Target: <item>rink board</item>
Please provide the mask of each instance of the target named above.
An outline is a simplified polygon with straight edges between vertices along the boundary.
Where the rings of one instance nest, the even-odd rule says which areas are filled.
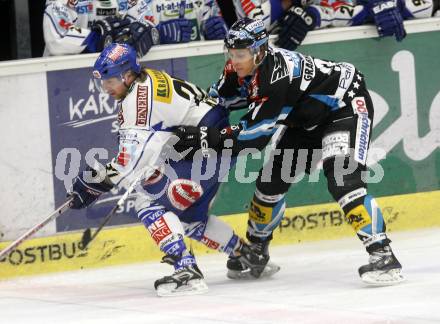
[[[126,227],[112,228],[102,231],[86,251],[81,250],[80,245],[81,232],[70,233],[42,238],[38,238],[25,242],[22,246],[0,262],[0,279],[4,279],[17,276],[39,274],[51,272],[74,270],[148,261],[159,261],[162,255],[144,227],[139,225],[134,225]],[[330,203],[302,207],[288,208],[284,219],[275,233],[273,245],[292,244],[308,241],[335,239],[352,235],[354,240],[357,240],[350,226],[345,222],[342,212],[336,203]],[[437,206],[440,196],[440,191],[434,191],[421,193],[383,197],[378,199],[387,223],[388,232],[440,226],[440,217]],[[241,235],[245,233],[247,217],[245,213],[221,217],[228,223]],[[214,252],[199,243],[192,244],[197,255]],[[4,248],[8,243],[0,243],[0,248]]]
[[[0,183],[0,241],[13,240],[65,200],[66,192],[88,157],[96,157],[103,165],[116,154],[118,125],[115,102],[97,88],[91,73],[96,54],[80,55],[0,62],[0,120],[7,120],[0,129],[0,152],[6,152],[0,162],[0,173],[3,177]],[[440,17],[404,22],[408,35],[402,43],[391,37],[378,40],[376,30],[373,25],[345,28],[335,28],[310,32],[299,50],[307,54],[340,62],[350,62],[364,73],[375,109],[369,158],[375,157],[380,163],[369,163],[370,168],[381,167],[383,178],[369,184],[369,192],[376,197],[382,197],[440,190],[440,74],[431,72],[440,70],[438,55],[440,51]],[[223,41],[158,46],[153,48],[144,62],[148,67],[166,71],[178,77],[189,80],[205,88],[217,79],[224,64]],[[41,237],[78,231],[97,226],[101,217],[111,210],[123,193],[123,188],[115,188],[91,207],[83,210],[68,211],[36,234]],[[255,180],[250,177],[241,182],[243,175],[237,176],[238,167],[230,170],[228,183],[222,183],[211,213],[218,215],[245,214],[255,189]],[[313,182],[306,177],[291,187],[286,195],[287,206],[327,204],[333,201],[328,191],[326,179],[321,168]],[[296,216],[290,226],[315,228],[318,220],[339,223],[340,215],[337,211],[329,214],[307,215],[305,219]],[[129,199],[110,223],[111,227],[138,223],[133,199]],[[244,175],[256,174],[264,162],[263,155],[259,159],[248,158]],[[237,111],[230,115],[234,124],[243,112]]]

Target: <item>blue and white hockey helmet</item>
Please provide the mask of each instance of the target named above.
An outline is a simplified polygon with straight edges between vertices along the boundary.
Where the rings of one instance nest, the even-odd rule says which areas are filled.
[[[264,24],[263,20],[254,20],[246,17],[239,20],[232,25],[224,41],[226,49],[244,49],[249,48],[253,53],[257,52],[259,48],[263,45],[268,43],[269,37]]]
[[[114,77],[123,78],[124,73],[130,70],[137,74],[141,73],[141,68],[134,48],[127,44],[113,43],[104,48],[104,49],[99,56],[94,65],[93,76],[97,79],[105,80]]]

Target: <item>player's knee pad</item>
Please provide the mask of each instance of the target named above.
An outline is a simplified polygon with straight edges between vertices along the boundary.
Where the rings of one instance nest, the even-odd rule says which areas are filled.
[[[265,239],[271,239],[273,230],[279,225],[284,215],[285,207],[285,194],[271,195],[266,195],[257,190],[256,190],[249,208],[249,215],[247,236]]]
[[[239,246],[239,239],[230,226],[217,217],[210,214],[205,221],[197,222],[184,225],[185,229],[185,235],[202,243],[208,247],[225,253],[230,254]]]
[[[140,194],[137,198],[135,202],[135,208],[137,212],[137,217],[144,225],[147,228],[158,219],[168,211],[165,208],[165,207],[152,201],[145,195]]]
[[[343,197],[353,191],[360,188],[365,188],[366,186],[362,179],[362,172],[365,167],[347,157],[340,156],[338,162],[334,156],[324,161],[323,166],[324,171],[327,181],[328,190],[335,200],[338,201]]]
[[[370,195],[367,194],[353,200],[360,202],[357,204],[349,203],[342,208],[346,209],[348,206],[352,206],[346,213],[345,211],[347,221],[353,228],[363,243],[367,250],[372,249],[373,246],[387,244],[389,241],[385,233],[386,231],[386,227],[382,213],[375,199]],[[357,194],[361,194],[359,190]],[[352,195],[356,195],[355,191]]]

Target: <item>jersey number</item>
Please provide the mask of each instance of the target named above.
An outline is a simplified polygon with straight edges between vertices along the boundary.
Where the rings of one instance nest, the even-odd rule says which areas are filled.
[[[195,85],[189,83],[183,80],[173,78],[173,82],[174,88],[177,94],[189,101],[192,95],[197,105],[202,101],[212,106],[216,105],[216,101],[209,97],[207,97],[206,93],[199,87]]]

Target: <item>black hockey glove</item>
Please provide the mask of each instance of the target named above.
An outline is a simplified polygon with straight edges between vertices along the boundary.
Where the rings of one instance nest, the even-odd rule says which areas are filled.
[[[113,16],[109,16],[101,20],[97,20],[92,23],[91,27],[91,31],[98,35],[97,39],[96,48],[96,52],[101,52],[105,46],[110,44],[115,41],[116,36],[126,27],[130,26],[130,21],[127,17],[122,19],[118,17]]]
[[[302,42],[306,36],[309,31],[314,29],[315,25],[315,18],[303,8],[293,6],[287,10],[284,16],[278,21],[279,27],[279,32],[278,39],[275,45],[279,47],[284,48],[288,50],[295,50]]]
[[[374,19],[378,32],[380,37],[395,36],[396,41],[402,41],[406,36],[406,32],[403,23],[402,13],[405,7],[405,2],[402,0],[369,0],[367,3],[367,7],[371,15]]]
[[[136,21],[119,31],[115,38],[115,42],[126,43],[134,47],[137,53],[137,56],[140,58],[146,55],[152,46],[156,45],[160,43],[160,39],[158,30],[155,27]]]
[[[161,44],[170,44],[190,42],[191,38],[193,27],[191,20],[183,18],[175,19],[161,22],[156,26],[159,31],[160,35],[160,40]]]
[[[184,152],[190,148],[194,149],[187,154],[186,154],[185,158],[189,158],[193,157],[196,151],[201,150],[202,157],[208,158],[210,155],[210,149],[213,149],[215,151],[219,150],[220,136],[220,131],[216,128],[203,126],[199,127],[193,126],[181,126],[175,131],[175,135],[180,139],[174,146],[177,152]]]
[[[100,182],[87,182],[84,175],[84,172],[80,172],[80,173],[74,180],[71,190],[67,194],[68,197],[73,197],[70,207],[74,209],[80,209],[84,208],[88,206],[98,199],[100,195],[111,190],[113,186],[104,180]],[[96,171],[90,168],[87,168],[86,171],[92,171],[92,177],[96,177],[97,173]]]

